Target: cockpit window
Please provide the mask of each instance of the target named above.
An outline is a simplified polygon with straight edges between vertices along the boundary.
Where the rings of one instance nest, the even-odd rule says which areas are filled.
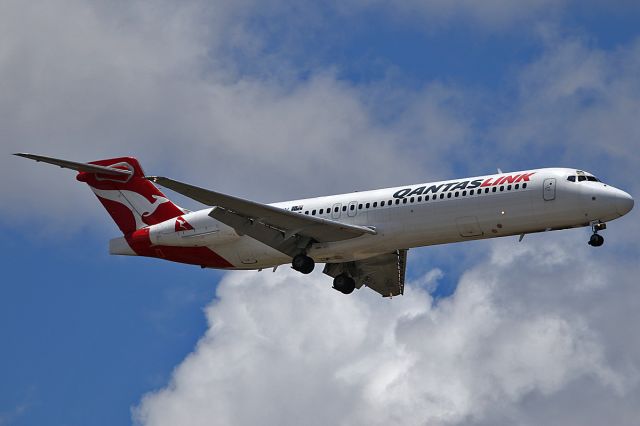
[[[599,179],[594,176],[586,175],[581,171],[577,171],[577,176],[576,175],[572,175],[567,177],[567,180],[572,182],[576,182],[576,177],[577,177],[577,181],[580,182],[586,181],[597,182],[601,182]]]

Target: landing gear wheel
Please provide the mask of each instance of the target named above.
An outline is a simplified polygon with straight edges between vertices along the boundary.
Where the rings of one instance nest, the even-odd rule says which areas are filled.
[[[297,254],[293,259],[292,264],[292,268],[304,274],[309,274],[314,270],[315,264],[314,260],[308,256],[301,254]]]
[[[349,294],[353,292],[355,288],[355,283],[354,279],[345,274],[340,274],[335,277],[333,283],[333,288],[345,294]]]
[[[604,238],[600,235],[596,233],[594,233],[590,238],[588,244],[594,247],[598,247],[602,246],[604,242]]]

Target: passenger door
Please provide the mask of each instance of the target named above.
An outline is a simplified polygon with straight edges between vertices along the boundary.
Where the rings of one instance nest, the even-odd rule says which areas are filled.
[[[543,197],[545,201],[550,201],[555,199],[556,195],[556,179],[554,178],[548,178],[544,180],[543,187]]]

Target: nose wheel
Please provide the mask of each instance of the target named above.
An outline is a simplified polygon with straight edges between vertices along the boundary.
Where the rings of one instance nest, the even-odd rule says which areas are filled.
[[[588,244],[594,247],[598,247],[602,246],[604,242],[604,238],[600,235],[595,233],[590,237]]]
[[[591,246],[595,247],[599,247],[603,245],[604,241],[604,238],[597,232],[606,229],[606,224],[604,223],[596,223],[592,225],[592,227],[593,233],[590,238],[588,244]]]

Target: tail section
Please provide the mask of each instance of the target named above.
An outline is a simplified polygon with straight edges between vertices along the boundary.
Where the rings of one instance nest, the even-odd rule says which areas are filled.
[[[173,203],[154,185],[144,177],[144,173],[138,161],[132,157],[121,157],[95,161],[88,164],[118,169],[131,172],[127,174],[104,173],[89,171],[78,171],[77,180],[88,184],[125,236],[138,229],[164,221],[182,215],[185,211]]]

